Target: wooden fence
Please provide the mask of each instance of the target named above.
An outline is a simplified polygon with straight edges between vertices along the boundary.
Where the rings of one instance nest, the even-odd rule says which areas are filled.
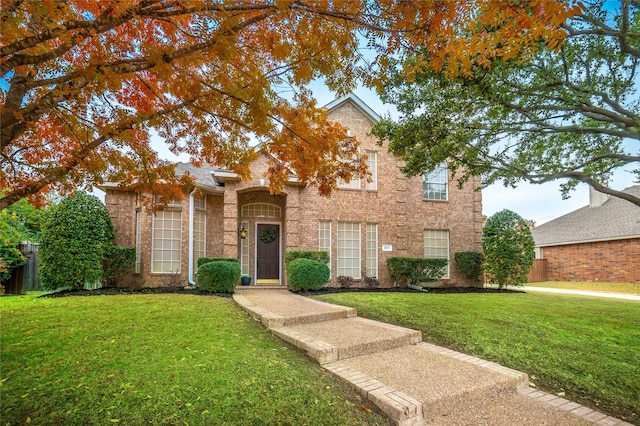
[[[25,264],[19,267],[14,268],[11,278],[6,282],[4,284],[6,294],[20,294],[29,291],[36,291],[41,289],[38,274],[38,244],[29,242],[25,242],[19,245],[20,251],[28,258]]]
[[[534,259],[534,263],[532,268],[529,273],[528,282],[538,282],[547,281],[546,276],[546,259]]]

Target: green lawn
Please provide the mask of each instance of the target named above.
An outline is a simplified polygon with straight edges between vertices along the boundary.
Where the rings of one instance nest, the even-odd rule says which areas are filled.
[[[355,307],[361,316],[420,330],[425,341],[477,356],[528,373],[532,382],[542,389],[555,394],[564,394],[567,398],[634,423],[640,423],[640,303],[636,302],[573,296],[532,293],[499,294],[357,293],[344,293],[319,296],[319,300]]]
[[[569,282],[548,281],[544,282],[527,283],[526,286],[552,288],[556,288],[578,290],[597,291],[632,294],[640,294],[640,283],[624,283],[602,282]]]
[[[1,352],[0,392],[2,396],[0,417],[2,424],[175,424],[258,425],[283,424],[312,425],[387,424],[383,418],[369,411],[347,386],[337,381],[298,351],[286,346],[238,309],[231,300],[217,297],[167,294],[51,298],[45,299],[32,296],[6,296],[0,298]]]

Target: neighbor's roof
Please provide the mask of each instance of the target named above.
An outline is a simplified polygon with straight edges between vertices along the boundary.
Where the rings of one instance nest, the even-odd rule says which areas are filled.
[[[536,246],[549,246],[632,238],[640,238],[640,207],[617,197],[611,197],[601,205],[596,207],[586,206],[532,229]],[[622,191],[640,197],[640,184]]]
[[[353,93],[351,93],[334,100],[323,107],[331,110],[336,108],[342,104],[349,101],[353,103],[357,109],[361,111],[365,115],[374,123],[375,123],[381,120],[381,117],[363,101]]]

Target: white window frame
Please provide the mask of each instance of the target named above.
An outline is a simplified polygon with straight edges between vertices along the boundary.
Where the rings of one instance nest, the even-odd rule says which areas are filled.
[[[330,270],[330,276],[332,276],[332,252],[331,254],[332,244],[331,232],[332,226],[331,221],[325,220],[320,220],[318,226],[318,247],[319,251],[326,251],[329,256],[329,261],[328,265]]]
[[[200,257],[206,257],[206,226],[207,222],[206,207],[206,194],[202,197],[194,197],[193,234],[193,271],[197,272],[198,267],[197,262]],[[203,229],[198,229],[200,224]]]
[[[142,239],[142,212],[140,208],[136,210],[136,219],[135,242],[135,273],[139,274],[141,271]]]
[[[151,265],[151,272],[156,274],[171,273],[181,273],[182,249],[182,210],[166,209],[155,213],[152,225],[152,242]],[[164,228],[165,216],[170,214],[172,217],[170,220],[172,224],[178,222],[178,228]],[[171,232],[171,236],[168,238],[158,236],[159,231],[160,233]],[[161,219],[163,222],[163,228],[159,230],[158,224]],[[165,248],[166,242],[170,242],[172,247]],[[162,248],[157,247],[160,241],[163,241]],[[173,258],[177,253],[177,260]],[[166,263],[170,264],[167,270]],[[177,269],[175,267],[177,262]],[[173,247],[174,245],[178,248]]]
[[[377,186],[377,175],[378,177],[377,168],[377,151],[371,150],[366,150],[367,159],[366,162],[369,171],[371,175],[371,182],[366,182],[365,189],[371,191],[377,191],[378,187]]]
[[[361,232],[361,224],[358,222],[338,222],[337,239],[337,261],[336,276],[348,276],[357,279],[361,279],[361,243],[362,239]],[[356,230],[357,238],[347,238],[351,235],[347,233],[352,233]]]
[[[378,277],[378,223],[366,223],[366,272],[367,276],[372,277]]]
[[[241,274],[246,275],[250,274],[249,270],[250,268],[250,261],[249,257],[250,253],[249,236],[248,234],[247,237],[243,239],[240,239],[240,247],[241,251],[240,258]],[[245,221],[240,224],[241,229],[249,230],[249,223]]]
[[[449,253],[450,243],[450,232],[446,229],[424,229],[423,234],[423,240],[424,258],[446,258],[448,262],[446,268],[445,275],[441,278],[446,279],[450,279],[450,257]],[[446,244],[434,244],[437,242],[443,242]]]
[[[448,168],[446,162],[443,162],[435,169],[431,173],[423,175],[423,199],[427,200],[444,201],[448,201],[448,191],[449,187],[448,180]]]

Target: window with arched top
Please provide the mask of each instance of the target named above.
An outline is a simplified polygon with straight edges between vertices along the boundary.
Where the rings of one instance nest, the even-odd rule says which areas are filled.
[[[275,205],[270,204],[266,203],[254,203],[250,204],[242,205],[241,217],[252,217],[275,218],[281,218],[281,208]]]

